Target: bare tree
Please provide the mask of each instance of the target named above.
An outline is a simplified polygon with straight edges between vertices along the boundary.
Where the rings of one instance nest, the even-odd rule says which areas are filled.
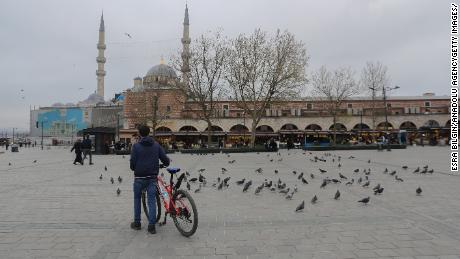
[[[163,107],[159,106],[158,96],[154,95],[149,95],[144,92],[144,106],[140,106],[134,110],[127,114],[127,118],[133,120],[135,124],[142,125],[146,125],[152,127],[152,134],[155,138],[157,127],[161,125],[163,121],[167,118],[170,112]]]
[[[375,109],[376,107],[376,99],[377,95],[382,89],[388,85],[390,80],[387,74],[387,67],[383,65],[379,62],[367,62],[365,66],[362,71],[361,78],[361,82],[365,89],[369,91],[371,95],[372,99],[372,108],[371,112],[372,120],[372,128],[375,129],[376,119]]]
[[[309,58],[308,57],[303,43],[295,40],[294,35],[286,31],[282,32],[278,30],[273,37],[269,37],[266,32],[257,29],[250,35],[246,35],[242,34],[230,43],[230,53],[226,68],[226,73],[225,77],[233,93],[233,98],[239,107],[244,110],[244,114],[252,119],[251,130],[251,146],[255,145],[255,132],[258,125],[266,110],[273,101],[290,99],[298,96],[307,81],[305,70]]]
[[[340,113],[340,105],[346,100],[359,92],[359,85],[354,78],[354,72],[349,68],[340,68],[331,72],[326,67],[322,66],[319,70],[313,73],[311,82],[312,86],[312,93],[318,97],[325,101],[325,107],[329,113],[333,118],[333,145],[336,145],[337,117]]]
[[[196,114],[198,118],[206,122],[208,126],[208,147],[211,143],[212,138],[211,131],[213,122],[218,116],[219,107],[217,107],[218,102],[224,94],[222,78],[225,64],[228,54],[227,41],[222,35],[219,30],[213,33],[203,34],[191,44],[189,64],[190,71],[184,79],[185,80],[180,88],[187,97],[185,101],[193,101],[198,107],[198,111]],[[180,68],[182,64],[180,55],[173,58],[176,69]]]

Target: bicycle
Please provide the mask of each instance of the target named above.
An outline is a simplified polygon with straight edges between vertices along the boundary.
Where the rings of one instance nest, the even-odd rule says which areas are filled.
[[[181,168],[168,168],[166,169],[170,175],[169,185],[166,185],[161,174],[157,178],[158,183],[157,188],[156,198],[157,214],[156,219],[158,223],[161,217],[161,202],[162,200],[165,211],[164,221],[159,223],[160,226],[165,225],[167,216],[169,214],[178,230],[183,236],[188,237],[192,236],[196,232],[198,225],[198,214],[194,200],[188,192],[179,188],[185,176],[184,174],[178,177],[177,183],[174,186],[173,175],[179,172]],[[143,190],[141,197],[145,215],[149,218],[148,209],[146,202],[146,190]],[[160,168],[164,168],[161,164]],[[186,205],[187,200],[189,204]],[[172,199],[168,198],[172,196]],[[189,228],[185,227],[189,226]]]

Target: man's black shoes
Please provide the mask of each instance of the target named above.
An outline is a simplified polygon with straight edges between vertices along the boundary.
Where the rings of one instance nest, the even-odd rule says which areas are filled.
[[[141,230],[141,223],[139,222],[132,222],[131,224],[131,228],[135,230]]]
[[[148,232],[151,234],[156,234],[156,232],[155,225],[153,224],[149,224],[148,227]]]

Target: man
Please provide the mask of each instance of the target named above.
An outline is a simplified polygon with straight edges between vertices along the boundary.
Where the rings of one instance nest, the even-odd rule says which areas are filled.
[[[130,167],[134,172],[135,177],[133,185],[134,199],[134,222],[131,223],[131,228],[137,230],[141,230],[141,196],[142,190],[146,189],[147,190],[149,217],[148,233],[156,234],[155,224],[156,218],[156,195],[157,177],[159,170],[159,159],[166,166],[170,165],[170,160],[166,155],[164,150],[159,143],[155,141],[149,136],[150,128],[146,126],[140,126],[138,130],[141,137],[137,144],[133,144],[130,161]]]
[[[93,165],[92,160],[92,155],[91,151],[92,145],[91,141],[89,137],[89,135],[86,135],[84,140],[82,142],[82,147],[83,155],[83,160],[86,159],[87,155],[89,155],[89,164],[92,165]]]
[[[70,152],[74,151],[75,150],[76,157],[73,164],[76,165],[77,162],[83,165],[82,152],[82,146],[80,138],[79,140],[78,138]]]

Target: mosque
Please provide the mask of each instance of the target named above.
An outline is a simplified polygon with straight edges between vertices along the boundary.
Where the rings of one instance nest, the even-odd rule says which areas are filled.
[[[104,19],[102,14],[100,18],[96,77],[97,81],[96,92],[77,104],[55,104],[50,107],[41,107],[30,112],[30,136],[40,136],[42,129],[35,126],[43,121],[44,135],[56,138],[72,137],[85,130],[97,128],[104,128],[112,133],[103,141],[121,141],[127,143],[133,142],[137,135],[137,126],[141,124],[149,125],[155,133],[156,139],[164,144],[177,143],[179,147],[190,147],[206,141],[208,132],[211,132],[213,143],[224,142],[225,146],[248,142],[250,135],[250,119],[233,100],[217,100],[216,118],[211,128],[199,118],[200,110],[197,103],[189,100],[177,87],[187,87],[191,43],[189,10],[186,5],[182,26],[182,65],[178,72],[163,61],[147,70],[146,76],[134,78],[133,85],[111,101],[104,100],[105,57],[104,53],[106,49]],[[337,120],[334,125],[333,118],[326,111],[324,101],[301,98],[297,100],[281,101],[268,107],[256,130],[256,143],[262,143],[271,138],[276,138],[282,141],[289,139],[299,143],[315,140],[327,139],[332,129],[337,128],[340,135],[347,138],[358,133],[363,136],[380,135],[383,129],[393,132],[405,131],[414,138],[423,133],[437,138],[449,135],[450,123],[450,97],[427,93],[417,96],[390,96],[386,101],[380,100],[373,101],[368,97],[359,97],[351,98],[342,104]],[[372,120],[372,112],[376,113],[376,120]]]

